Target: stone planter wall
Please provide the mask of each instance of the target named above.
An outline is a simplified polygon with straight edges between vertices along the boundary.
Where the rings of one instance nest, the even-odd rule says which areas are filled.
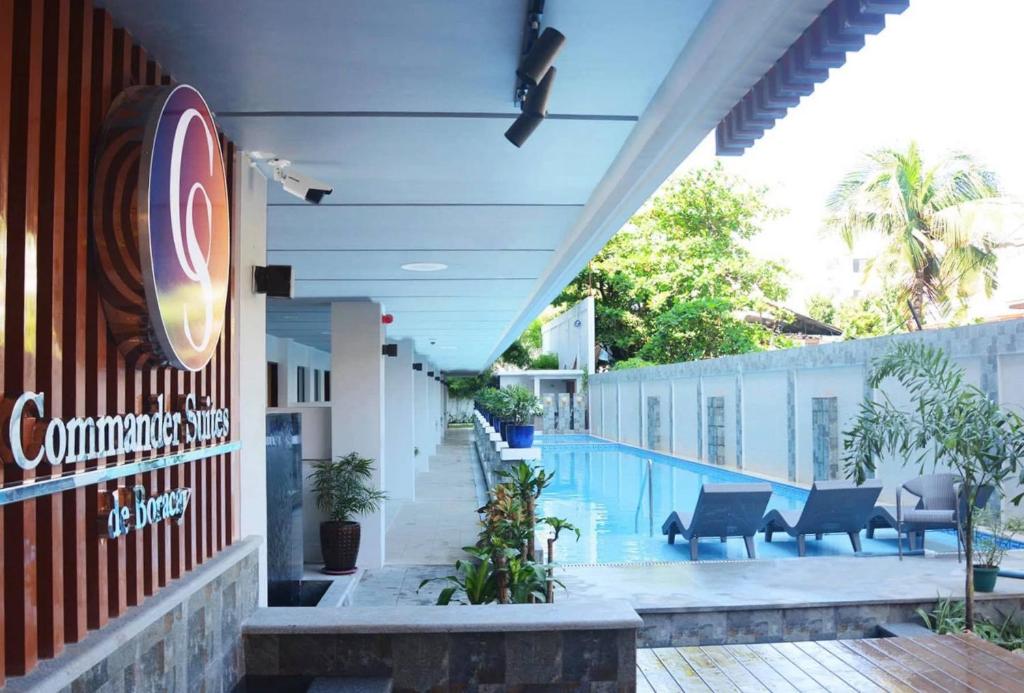
[[[395,691],[444,690],[479,690],[498,691],[547,686],[561,690],[635,690],[636,634],[643,622],[626,602],[609,601],[597,604],[508,605],[322,609],[261,609],[243,626],[247,691],[282,690],[298,679],[325,677],[392,678]]]
[[[25,678],[8,678],[6,691],[38,691],[53,690],[122,692],[141,690],[176,692],[197,691],[231,691],[243,677],[241,637],[241,623],[256,611],[258,603],[258,538],[249,538],[229,547],[192,572],[173,582],[140,606],[129,609],[123,617],[94,632],[79,643],[67,646],[61,655],[45,662]]]

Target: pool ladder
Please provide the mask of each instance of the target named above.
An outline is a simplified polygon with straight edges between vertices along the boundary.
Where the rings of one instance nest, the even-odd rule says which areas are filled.
[[[649,528],[649,536],[653,537],[654,520],[653,513],[653,477],[652,473],[653,459],[647,459],[644,473],[644,477],[641,481],[641,486],[643,487],[645,479],[648,502]],[[639,521],[644,495],[644,491],[642,487],[637,503],[634,520],[634,532],[639,534]]]

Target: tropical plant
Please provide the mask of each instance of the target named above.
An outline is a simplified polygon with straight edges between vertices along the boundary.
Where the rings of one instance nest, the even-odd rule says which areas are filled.
[[[316,461],[313,467],[313,471],[309,478],[313,481],[313,490],[318,508],[329,516],[330,520],[340,522],[350,521],[356,516],[377,511],[386,497],[385,493],[371,487],[373,459],[360,457],[356,451],[332,461],[328,459]]]
[[[1024,422],[1019,415],[1003,408],[980,389],[965,382],[965,372],[941,350],[916,341],[904,341],[872,362],[867,381],[869,387],[879,392],[879,398],[865,397],[852,428],[844,433],[844,455],[846,475],[861,483],[876,469],[876,461],[884,455],[894,455],[905,462],[917,465],[922,474],[928,467],[953,470],[960,478],[967,508],[975,508],[979,488],[988,485],[1000,490],[1005,481],[1019,476],[1024,460]],[[972,565],[968,562],[965,573],[966,623],[970,630],[974,623],[974,590]],[[912,404],[906,408],[896,405],[881,386],[891,378],[908,391]],[[967,514],[963,533],[966,555],[973,556],[975,517],[973,512]],[[1011,499],[1014,504],[1019,504],[1022,494]]]
[[[938,599],[935,608],[929,612],[919,608],[916,612],[926,627],[938,634],[958,634],[966,631],[965,602],[947,597]],[[1024,648],[1024,624],[1016,613],[1000,614],[1003,622],[997,623],[987,620],[976,620],[973,631],[976,635],[1005,649],[1016,650]]]
[[[1013,206],[1001,194],[995,175],[964,153],[952,153],[933,163],[925,161],[915,141],[902,150],[884,148],[868,155],[862,167],[848,174],[829,197],[827,226],[839,235],[851,249],[863,235],[874,234],[885,240],[881,254],[868,262],[867,272],[892,280],[899,293],[901,306],[911,305],[923,321],[928,307],[944,317],[952,307],[962,311],[968,299],[982,289],[989,296],[997,283],[997,257],[995,251],[1000,241],[992,230],[999,228]],[[904,311],[905,322],[912,317]]]
[[[564,586],[552,575],[554,563],[542,564],[534,561],[534,542],[538,524],[545,524],[554,530],[554,536],[548,543],[555,542],[562,531],[572,531],[579,538],[579,530],[564,519],[553,517],[536,518],[534,510],[537,498],[552,479],[543,469],[520,463],[508,471],[500,472],[499,477],[505,480],[491,488],[488,503],[476,511],[481,517],[481,532],[476,546],[463,549],[471,556],[456,562],[456,575],[422,581],[420,588],[435,580],[448,583],[439,595],[437,603],[442,605],[454,602],[475,604],[492,602],[531,603],[537,601],[553,601],[553,586]]]
[[[419,589],[434,581],[442,581],[449,584],[440,591],[436,605],[448,605],[454,602],[475,605],[491,603],[497,600],[498,594],[497,575],[489,552],[475,547],[464,547],[463,550],[470,554],[472,560],[460,559],[455,562],[456,574],[439,578],[423,579],[419,585]]]
[[[963,601],[955,601],[948,597],[938,599],[935,607],[930,613],[920,608],[915,611],[928,629],[940,635],[962,633],[965,629],[965,605]]]
[[[755,258],[745,244],[760,232],[761,223],[777,214],[764,203],[764,193],[727,174],[719,164],[709,168],[691,171],[665,186],[611,240],[555,300],[555,305],[572,305],[589,295],[596,298],[595,324],[597,341],[609,351],[615,364],[639,356],[652,363],[670,363],[677,354],[707,357],[770,346],[764,326],[735,319],[734,313],[749,310],[774,317],[788,292],[783,283],[786,271],[780,264]],[[660,346],[644,348],[656,338]],[[713,310],[705,320],[701,315]]]
[[[1024,532],[1024,521],[1019,518],[1004,519],[1003,514],[986,510],[975,510],[974,527],[984,527],[987,531],[978,535],[975,539],[974,548],[974,565],[989,567],[999,567],[1010,545],[1005,536]]]
[[[519,385],[513,385],[501,390],[505,398],[505,404],[509,418],[514,424],[521,425],[532,423],[534,417],[544,414],[540,398],[528,389]]]
[[[544,517],[540,519],[540,522],[547,525],[553,530],[554,540],[558,540],[562,531],[569,531],[575,533],[578,542],[581,535],[580,529],[563,518],[553,517]]]

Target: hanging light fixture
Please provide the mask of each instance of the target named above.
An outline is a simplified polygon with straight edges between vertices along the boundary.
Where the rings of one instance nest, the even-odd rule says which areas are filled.
[[[521,147],[543,120],[547,114],[547,105],[552,85],[557,74],[557,69],[552,66],[547,71],[538,85],[529,90],[521,115],[517,118],[506,132],[505,137],[517,147]]]
[[[565,42],[565,36],[557,30],[548,26],[533,43],[532,47],[522,60],[516,73],[518,77],[530,86],[536,86],[544,77],[552,66],[555,59]]]
[[[549,26],[540,33],[540,25],[544,7],[544,0],[532,0],[527,14],[523,38],[523,50],[516,72],[517,78],[514,103],[521,107],[521,113],[505,133],[505,137],[517,147],[521,147],[537,128],[547,114],[547,104],[557,70],[553,64],[566,39],[562,33]]]

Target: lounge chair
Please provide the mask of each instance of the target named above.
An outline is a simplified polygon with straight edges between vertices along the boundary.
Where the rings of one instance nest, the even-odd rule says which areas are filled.
[[[772,493],[770,483],[729,483],[725,484],[703,484],[693,514],[672,512],[663,524],[662,533],[668,536],[668,543],[673,545],[678,534],[689,541],[691,560],[698,560],[698,542],[699,538],[718,537],[724,543],[728,537],[739,536],[744,537],[748,558],[755,558],[756,554],[753,539],[760,525],[760,521]]]
[[[861,552],[860,531],[864,527],[882,489],[882,482],[870,479],[859,487],[849,480],[816,481],[802,510],[772,510],[762,519],[766,542],[771,542],[773,533],[784,532],[796,538],[799,557],[806,554],[806,536],[810,534],[820,540],[824,534],[837,533],[847,533],[855,552]]]
[[[875,529],[887,527],[897,529],[898,555],[903,556],[902,539],[906,534],[910,551],[915,551],[917,535],[920,534],[922,548],[924,544],[924,535],[927,530],[952,530],[956,531],[958,560],[961,560],[962,523],[967,511],[966,502],[961,493],[961,478],[955,474],[932,474],[915,478],[904,483],[897,491],[895,506],[877,505],[868,519],[866,536],[873,537]],[[980,509],[985,507],[994,490],[992,486],[984,486],[978,489],[975,506]],[[906,507],[902,497],[904,491],[918,498],[914,507]]]

